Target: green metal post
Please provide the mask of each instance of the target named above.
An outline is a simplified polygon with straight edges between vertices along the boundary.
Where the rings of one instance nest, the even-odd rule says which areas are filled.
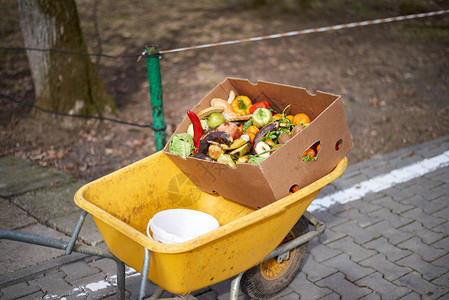
[[[150,95],[152,108],[153,124],[156,151],[162,150],[166,143],[166,134],[165,130],[166,126],[164,116],[162,93],[162,89],[160,67],[160,62],[159,49],[154,46],[145,46],[146,56],[146,60],[149,84]]]

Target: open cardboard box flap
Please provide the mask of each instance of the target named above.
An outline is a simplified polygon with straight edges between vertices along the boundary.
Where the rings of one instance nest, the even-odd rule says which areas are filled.
[[[294,115],[301,112],[307,114],[311,118],[312,123],[281,147],[268,158],[259,164],[238,164],[236,168],[232,168],[225,164],[206,161],[189,157],[185,159],[168,152],[168,143],[163,150],[170,158],[192,181],[198,188],[206,192],[215,193],[232,200],[254,208],[260,208],[288,195],[290,187],[297,184],[301,189],[332,171],[339,161],[344,158],[352,146],[351,136],[347,125],[342,102],[340,96],[328,93],[317,91],[315,95],[309,93],[306,89],[302,88],[262,81],[254,84],[245,79],[227,78],[204,97],[192,110],[196,113],[210,106],[210,101],[214,98],[228,99],[230,89],[238,95],[246,95],[255,103],[267,99],[276,111],[281,112],[287,105],[291,105],[289,112]],[[318,141],[322,145],[315,161],[302,161],[303,152]],[[186,132],[190,122],[186,116],[176,130],[174,134]]]

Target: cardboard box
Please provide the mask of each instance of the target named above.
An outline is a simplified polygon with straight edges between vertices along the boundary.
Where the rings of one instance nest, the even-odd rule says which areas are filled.
[[[237,95],[245,95],[252,99],[253,103],[267,99],[276,111],[282,111],[287,105],[291,105],[290,112],[294,114],[302,112],[307,114],[312,120],[311,124],[296,135],[264,161],[258,164],[238,164],[236,168],[232,168],[225,164],[206,161],[189,157],[185,159],[169,153],[167,144],[163,150],[170,158],[192,181],[200,189],[209,193],[216,193],[226,198],[254,208],[260,208],[289,195],[289,189],[294,185],[305,187],[330,172],[352,147],[351,137],[346,121],[342,102],[340,96],[328,93],[317,91],[315,95],[302,88],[262,81],[254,84],[245,79],[227,78],[206,95],[192,110],[196,113],[210,106],[211,99],[218,98],[227,99],[231,89],[235,91]],[[322,144],[316,160],[312,161],[302,161],[303,152],[318,141]],[[186,132],[191,120],[186,117],[176,130],[174,134]]]

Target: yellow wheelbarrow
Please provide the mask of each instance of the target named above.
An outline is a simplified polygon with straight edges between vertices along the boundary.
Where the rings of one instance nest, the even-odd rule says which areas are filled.
[[[323,187],[341,175],[347,166],[347,158],[343,159],[331,173],[290,195],[258,210],[247,207],[219,196],[200,191],[178,167],[161,151],[124,168],[83,186],[75,195],[75,201],[78,206],[92,215],[101,234],[110,251],[119,259],[143,275],[140,293],[142,299],[144,295],[147,278],[161,287],[157,295],[153,295],[153,299],[157,298],[163,290],[179,295],[185,295],[197,290],[234,277],[231,286],[231,299],[236,299],[240,288],[254,298],[268,299],[288,285],[300,268],[309,240],[323,232],[325,226],[305,210]],[[159,211],[174,208],[186,208],[202,211],[215,217],[219,222],[219,228],[189,241],[176,244],[165,244],[156,242],[147,236],[146,229],[149,219]],[[315,226],[315,230],[308,232],[307,220]]]

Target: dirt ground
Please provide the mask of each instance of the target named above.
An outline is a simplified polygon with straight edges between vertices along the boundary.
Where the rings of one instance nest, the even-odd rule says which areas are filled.
[[[248,78],[252,81],[263,80],[304,87],[311,92],[319,90],[342,95],[347,120],[353,139],[354,147],[347,157],[353,163],[449,134],[449,14],[440,16],[313,34],[175,53],[163,55],[161,62],[164,107],[169,136],[184,116],[186,111],[226,77]],[[311,1],[312,7],[287,10],[267,5],[243,7],[228,1],[110,1],[76,0],[85,41],[93,54],[101,50],[112,55],[141,53],[145,44],[152,43],[159,45],[161,50],[359,21],[445,9],[449,6],[443,1],[397,1],[389,0],[363,1],[363,5],[354,0]],[[106,122],[79,120],[70,126],[64,126],[69,121],[46,114],[32,114],[31,109],[11,102],[0,96],[0,155],[11,154],[49,166],[53,166],[79,178],[93,180],[149,155],[154,152],[154,138],[152,130]],[[133,122],[152,123],[150,100],[145,62],[132,58],[112,59],[91,57],[118,106],[117,118]],[[33,104],[34,91],[25,52],[0,50],[0,92]],[[1,1],[3,8],[0,13],[0,47],[23,47],[15,1]],[[92,4],[97,3],[96,16]],[[98,36],[95,30],[95,23],[98,27]]]

